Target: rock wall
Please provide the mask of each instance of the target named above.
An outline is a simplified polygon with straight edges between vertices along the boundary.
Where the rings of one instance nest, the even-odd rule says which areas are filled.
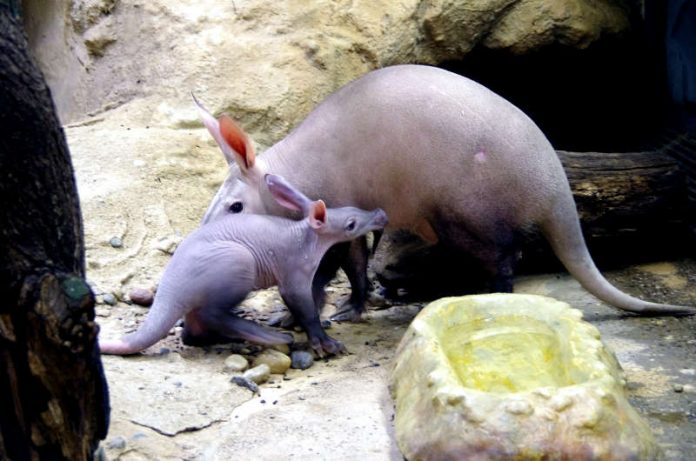
[[[189,95],[192,90],[214,110],[229,110],[265,146],[286,133],[319,101],[336,88],[373,68],[397,63],[414,62],[433,64],[460,58],[476,46],[507,50],[518,54],[552,44],[585,47],[604,36],[621,34],[630,27],[629,7],[620,1],[604,0],[406,0],[399,2],[382,0],[283,2],[268,0],[200,1],[130,0],[24,0],[24,14],[32,46],[52,88],[63,121],[72,122],[138,100],[148,100],[143,122],[177,126],[195,123]]]

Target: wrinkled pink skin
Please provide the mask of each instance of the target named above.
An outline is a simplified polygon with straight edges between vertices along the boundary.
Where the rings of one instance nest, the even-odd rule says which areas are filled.
[[[341,343],[328,336],[320,325],[318,303],[323,302],[323,286],[320,291],[313,290],[312,280],[323,255],[334,243],[351,240],[368,232],[382,229],[388,223],[385,213],[378,209],[370,212],[351,207],[345,207],[326,210],[322,202],[312,202],[279,177],[269,176],[264,181],[278,200],[297,211],[302,211],[306,217],[299,221],[274,216],[245,214],[229,215],[203,226],[182,241],[164,272],[152,306],[145,320],[138,330],[118,340],[100,340],[100,351],[105,354],[134,354],[154,344],[167,334],[179,318],[185,317],[183,339],[186,344],[198,345],[238,338],[265,345],[292,343],[292,335],[275,331],[236,316],[229,312],[252,291],[277,285],[281,295],[294,317],[307,334],[311,346],[317,355],[334,354],[345,350]]]
[[[351,205],[366,209],[381,208],[388,214],[390,227],[411,230],[430,242],[439,241],[457,251],[473,254],[490,274],[492,291],[511,292],[517,240],[526,232],[539,230],[546,237],[558,258],[587,291],[611,305],[637,314],[695,314],[694,308],[646,302],[626,294],[611,285],[596,268],[584,242],[572,194],[565,173],[555,151],[541,131],[522,111],[486,88],[462,76],[429,66],[399,65],[371,72],[328,96],[293,132],[259,156],[251,167],[239,167],[240,155],[220,138],[216,137],[232,169],[210,205],[203,222],[212,221],[230,212],[230,205],[238,201],[248,213],[286,214],[270,197],[265,184],[255,179],[268,172],[281,175],[309,196],[322,197],[329,206]],[[351,243],[350,258],[342,264],[354,286],[350,309],[342,313],[345,318],[358,318],[364,307],[367,255],[363,239]],[[215,138],[219,123],[199,104],[204,122]]]

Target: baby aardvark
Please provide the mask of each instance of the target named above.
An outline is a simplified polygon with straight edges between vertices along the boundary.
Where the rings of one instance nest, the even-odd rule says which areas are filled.
[[[201,227],[182,241],[164,272],[152,307],[138,330],[117,340],[100,341],[101,352],[105,354],[134,354],[154,344],[167,334],[179,318],[185,317],[182,337],[185,344],[198,345],[229,339],[242,339],[265,345],[292,343],[292,334],[275,331],[239,317],[230,311],[252,291],[277,285],[281,296],[296,320],[307,334],[311,347],[319,356],[341,352],[345,348],[340,342],[328,336],[320,324],[319,313],[324,297],[323,286],[311,284],[323,255],[335,243],[352,240],[369,232],[383,229],[387,223],[386,213],[379,208],[370,212],[351,207],[327,209],[323,201],[312,201],[279,176],[265,175],[265,182],[276,201],[289,209],[302,212],[306,219],[298,221],[280,217],[248,214],[229,215]]]

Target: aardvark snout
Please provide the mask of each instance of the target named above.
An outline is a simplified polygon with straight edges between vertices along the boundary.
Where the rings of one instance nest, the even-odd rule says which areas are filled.
[[[378,208],[379,209],[374,210],[373,213],[374,215],[372,221],[374,226],[378,228],[385,228],[388,223],[388,219],[387,215],[383,210]]]

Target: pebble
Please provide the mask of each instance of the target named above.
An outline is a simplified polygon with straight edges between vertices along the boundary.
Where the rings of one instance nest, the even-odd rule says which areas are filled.
[[[163,252],[167,254],[173,255],[178,245],[182,239],[179,237],[173,237],[165,237],[155,244],[156,249]]]
[[[131,436],[131,441],[136,441],[147,438],[147,436],[145,433],[141,432],[138,432]]]
[[[279,351],[272,349],[266,349],[254,358],[252,366],[255,367],[264,364],[268,365],[271,374],[284,374],[291,365],[291,359],[285,354]]]
[[[224,367],[225,371],[232,372],[242,372],[246,370],[249,366],[247,359],[241,355],[237,354],[233,354],[226,358],[224,362]]]
[[[127,443],[125,438],[121,436],[116,436],[107,442],[106,445],[108,449],[123,449],[126,447]]]
[[[673,387],[674,392],[678,393],[682,393],[684,390],[684,386],[680,384],[674,384]]]
[[[267,381],[270,377],[271,372],[270,368],[267,364],[263,363],[248,370],[243,373],[242,377],[252,381],[257,384],[261,384]]]
[[[314,359],[313,355],[309,352],[300,350],[292,351],[291,358],[291,368],[296,369],[304,370],[310,368],[314,363]]]
[[[119,248],[123,247],[123,243],[120,237],[113,237],[109,240],[109,244],[114,248]]]
[[[99,446],[97,450],[94,455],[94,460],[97,461],[108,461],[105,451],[103,446]]]
[[[250,379],[243,376],[233,376],[231,381],[241,387],[246,388],[250,390],[254,393],[258,393],[259,391],[258,385]]]
[[[130,291],[128,295],[131,301],[136,304],[147,307],[151,306],[153,302],[154,298],[154,293],[150,289],[144,288],[135,288]]]
[[[279,345],[274,345],[270,348],[278,351],[286,355],[290,355],[290,349],[288,344],[277,344]]]
[[[105,293],[102,297],[103,302],[108,305],[113,306],[117,304],[117,299],[114,294],[110,293]]]

